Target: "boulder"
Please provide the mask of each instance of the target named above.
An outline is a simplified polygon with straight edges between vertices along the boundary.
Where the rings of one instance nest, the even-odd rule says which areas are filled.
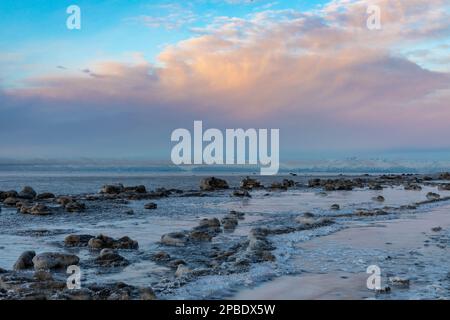
[[[29,186],[26,186],[19,192],[18,197],[22,199],[26,199],[30,200],[35,198],[37,194],[33,188]]]
[[[226,215],[221,221],[222,225],[225,230],[232,230],[236,228],[238,224],[238,219],[234,216],[230,215]]]
[[[13,269],[17,271],[26,269],[31,268],[34,266],[33,261],[33,259],[36,255],[35,251],[26,251],[24,252],[23,252],[15,263],[13,267]]]
[[[124,192],[125,190],[124,186],[121,184],[117,184],[113,185],[104,185],[100,191],[100,193],[105,194],[118,194]]]
[[[69,203],[73,202],[75,200],[71,197],[67,196],[62,196],[55,199],[56,203],[61,204],[59,205],[65,206]]]
[[[5,206],[9,206],[13,207],[16,206],[17,203],[21,201],[20,200],[16,198],[12,197],[10,197],[6,198],[3,202],[3,203]]]
[[[35,269],[38,270],[54,269],[65,268],[71,265],[76,265],[79,263],[79,259],[76,255],[59,253],[46,252],[37,255],[32,259]]]
[[[444,180],[450,180],[450,172],[447,172],[440,174],[439,179]]]
[[[86,207],[84,203],[77,202],[75,201],[71,201],[65,205],[65,209],[66,211],[71,213],[76,212],[82,212],[86,210]]]
[[[129,261],[127,260],[123,257],[115,252],[114,250],[110,249],[102,249],[99,255],[95,260],[95,263],[102,266],[110,267],[114,267],[125,266],[129,265]]]
[[[138,249],[138,242],[133,240],[126,236],[116,240],[110,237],[103,235],[99,235],[98,237],[92,238],[88,241],[88,247],[95,249],[102,249],[106,248],[113,249]]]
[[[426,196],[428,200],[436,200],[440,199],[441,196],[439,194],[431,192],[429,192]]]
[[[229,187],[228,183],[225,180],[213,177],[207,177],[209,178],[202,179],[200,183],[200,189],[204,191],[211,191],[223,189],[228,189]]]
[[[423,188],[419,185],[415,184],[408,184],[404,186],[404,190],[415,191],[421,191],[422,189]]]
[[[14,190],[9,190],[11,191],[1,191],[0,194],[0,201],[4,201],[6,199],[11,197],[12,198],[16,198],[18,197],[18,193]]]
[[[261,184],[258,180],[247,177],[241,181],[240,186],[243,189],[252,190],[250,189],[261,188],[263,187]]]
[[[55,195],[52,193],[45,192],[47,193],[42,193],[37,195],[36,198],[38,200],[42,200],[51,199],[55,198]]]
[[[339,204],[334,204],[331,206],[331,210],[340,210],[340,208]]]
[[[171,257],[170,256],[167,252],[161,251],[160,251],[152,255],[153,260],[158,261],[166,261],[170,260]]]
[[[88,246],[89,240],[90,240],[95,237],[91,235],[70,235],[66,237],[64,241],[65,246],[72,247],[83,247]]]
[[[51,212],[50,208],[42,204],[35,204],[35,205],[31,207],[29,213],[33,215],[49,215]]]
[[[438,186],[438,189],[442,191],[450,191],[450,184],[442,184]]]
[[[383,202],[385,201],[385,198],[383,196],[379,195],[379,196],[373,198],[374,201]]]
[[[194,231],[196,230],[189,232],[189,239],[193,240],[191,241],[203,242],[207,242],[212,240],[212,236],[207,232],[203,231]]]
[[[157,209],[157,204],[152,202],[146,204],[145,203],[144,208],[148,210],[152,210]]]
[[[188,267],[182,264],[179,264],[175,273],[175,276],[178,277],[183,277],[188,275],[191,271]]]
[[[179,232],[174,232],[172,233],[166,234],[161,237],[161,243],[165,245],[172,246],[185,246],[185,243],[186,245],[188,239],[185,233]]]

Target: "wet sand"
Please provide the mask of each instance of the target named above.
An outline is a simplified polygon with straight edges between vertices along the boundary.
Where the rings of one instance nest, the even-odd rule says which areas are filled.
[[[384,252],[392,252],[392,255],[417,252],[419,256],[426,256],[435,257],[436,263],[450,260],[450,251],[448,243],[438,247],[429,244],[429,238],[450,231],[450,206],[447,205],[416,216],[412,215],[395,220],[376,222],[366,225],[356,225],[327,236],[316,238],[310,241],[298,245],[298,250],[311,250],[319,252],[329,252],[336,248],[345,248],[342,250],[376,250]],[[297,260],[307,271],[301,275],[280,277],[254,288],[244,289],[237,294],[231,299],[248,299],[252,300],[275,299],[285,299],[289,300],[300,299],[359,299],[376,298],[374,292],[366,289],[366,281],[369,275],[363,271],[351,273],[338,271],[322,274],[314,273],[314,268],[318,262],[312,261],[305,261],[300,255]],[[420,261],[415,257],[408,257],[410,264],[418,265]],[[430,230],[436,227],[442,227],[441,231],[437,232]],[[383,298],[390,297],[386,294]]]

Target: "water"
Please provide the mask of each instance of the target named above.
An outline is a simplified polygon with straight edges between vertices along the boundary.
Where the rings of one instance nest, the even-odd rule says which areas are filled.
[[[0,267],[10,269],[20,254],[25,250],[69,252],[76,254],[81,258],[84,282],[101,282],[122,281],[133,285],[162,287],[161,283],[173,277],[173,270],[157,264],[149,258],[154,251],[169,250],[158,242],[165,233],[190,229],[198,224],[201,218],[223,217],[231,210],[244,211],[246,215],[234,232],[221,234],[213,240],[213,245],[226,246],[243,241],[252,227],[292,226],[294,218],[305,212],[311,212],[318,216],[335,216],[350,213],[359,208],[371,209],[389,206],[397,207],[425,200],[428,192],[437,192],[444,196],[450,196],[450,192],[439,191],[434,186],[425,186],[422,191],[406,191],[401,187],[390,187],[380,191],[361,189],[323,193],[303,187],[309,177],[275,176],[277,177],[257,177],[265,185],[288,178],[300,183],[300,187],[281,192],[253,191],[252,198],[243,199],[230,196],[230,191],[216,192],[206,197],[172,197],[156,200],[158,210],[144,210],[145,201],[131,201],[125,205],[113,203],[93,208],[91,203],[87,203],[89,210],[85,213],[61,214],[46,216],[23,215],[10,208],[3,207],[0,216]],[[96,193],[103,184],[120,183],[127,185],[144,185],[150,190],[161,187],[188,190],[197,190],[203,175],[181,172],[150,172],[143,170],[120,172],[116,170],[80,170],[76,168],[70,171],[40,168],[29,171],[15,168],[10,171],[0,169],[0,190],[20,189],[28,184],[38,192],[52,192],[56,194],[77,194]],[[374,220],[393,219],[398,218],[398,214],[382,217],[358,219],[342,217],[337,219],[335,225],[317,229],[270,237],[276,247],[275,253],[277,260],[273,263],[263,263],[252,265],[249,271],[227,275],[209,275],[159,293],[160,298],[192,299],[201,298],[223,298],[228,297],[244,286],[252,286],[277,276],[301,273],[304,266],[299,266],[296,259],[302,253],[296,245],[314,238],[330,234],[347,227],[352,223],[368,223]],[[97,235],[104,234],[114,237],[128,236],[139,242],[139,251],[125,250],[120,253],[133,263],[129,266],[111,271],[91,267],[89,263],[97,254],[85,248],[66,249],[63,245],[64,237],[72,233]],[[322,260],[330,254],[319,250],[306,257],[312,261],[322,261],[317,271],[324,272],[334,264]],[[227,180],[231,187],[238,187],[243,176],[239,172],[221,177]],[[333,255],[354,271],[356,267],[349,256]],[[413,214],[420,214],[440,204],[419,207]],[[372,199],[380,194],[387,200],[383,204]],[[376,251],[368,252],[361,251],[361,257],[377,255]],[[329,208],[336,203],[342,207],[337,213]],[[172,253],[184,259],[182,250],[174,249]],[[124,214],[129,209],[134,209],[134,215]]]

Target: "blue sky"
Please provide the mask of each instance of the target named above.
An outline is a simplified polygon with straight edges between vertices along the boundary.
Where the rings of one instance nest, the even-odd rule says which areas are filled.
[[[22,79],[39,74],[57,66],[63,66],[70,69],[84,69],[89,61],[113,59],[126,62],[130,57],[131,52],[142,52],[147,60],[155,62],[155,58],[164,46],[175,43],[194,34],[192,29],[205,27],[215,17],[223,16],[243,18],[256,12],[267,9],[276,10],[288,9],[311,10],[328,1],[323,0],[305,1],[296,1],[232,0],[226,1],[214,0],[182,1],[178,2],[158,0],[150,1],[101,0],[97,1],[85,0],[60,0],[56,1],[42,0],[1,0],[0,5],[0,18],[2,29],[0,40],[0,46],[11,55],[19,55],[22,63],[18,70],[11,70],[10,75],[2,77],[5,84],[12,86]],[[66,8],[74,4],[81,8],[82,20],[82,30],[69,31],[65,24],[67,17]],[[168,23],[176,23],[181,21],[180,25],[170,29],[164,23],[159,26],[148,26],[138,19],[143,16],[166,19]],[[172,13],[175,18],[169,18]]]

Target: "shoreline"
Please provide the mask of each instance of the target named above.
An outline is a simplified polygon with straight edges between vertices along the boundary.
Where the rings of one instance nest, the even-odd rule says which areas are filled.
[[[404,252],[415,252],[420,251],[424,254],[449,256],[447,259],[450,263],[450,247],[437,249],[429,245],[429,237],[450,232],[450,203],[419,215],[412,215],[393,220],[371,223],[365,226],[352,226],[332,234],[314,239],[298,245],[298,249],[311,250],[333,248],[337,246],[364,249],[375,249],[393,253]],[[366,288],[366,281],[369,276],[364,270],[357,270],[351,273],[336,270],[336,273],[317,274],[313,272],[299,275],[279,277],[253,288],[244,289],[232,297],[231,300],[239,299],[248,300],[260,300],[275,299],[290,300],[303,299],[307,300],[316,299],[348,299],[355,300],[379,298],[380,296]],[[383,285],[389,285],[386,275],[382,273]],[[432,229],[439,227],[443,229],[438,232],[433,232]],[[387,294],[380,297],[384,299],[389,299],[391,295]],[[302,257],[297,257],[297,263],[302,264]]]

